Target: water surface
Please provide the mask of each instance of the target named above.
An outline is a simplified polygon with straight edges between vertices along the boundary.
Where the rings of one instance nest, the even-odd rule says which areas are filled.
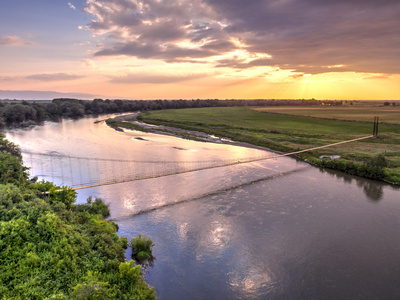
[[[257,162],[93,188],[78,191],[78,202],[84,202],[89,195],[103,198],[110,206],[112,217],[120,226],[119,234],[130,238],[140,233],[151,237],[155,243],[153,266],[147,268],[146,280],[155,287],[159,299],[396,299],[400,297],[400,190],[385,184],[314,167],[291,158],[285,157]],[[235,146],[188,141],[173,137],[132,131],[118,132],[101,123],[94,124],[95,118],[87,118],[79,120],[66,120],[60,123],[50,123],[27,130],[15,130],[7,132],[7,138],[21,146],[26,151],[108,159],[159,161],[194,161],[236,159],[273,155],[265,151]],[[77,165],[71,170],[67,164],[59,166],[56,160],[39,162],[37,157],[24,154],[24,160],[28,166],[34,166],[32,174],[62,184],[73,184],[89,175],[80,174]],[[102,170],[81,160],[81,172],[90,170],[94,179],[113,175],[112,167],[105,162]],[[148,172],[152,165],[138,163],[135,172]]]

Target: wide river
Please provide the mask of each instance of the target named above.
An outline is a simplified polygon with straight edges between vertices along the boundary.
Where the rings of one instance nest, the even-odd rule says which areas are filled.
[[[150,237],[155,242],[153,266],[147,267],[145,278],[150,285],[155,286],[158,299],[400,299],[400,190],[386,184],[315,167],[288,157],[282,157],[261,161],[161,177],[78,190],[78,203],[85,202],[88,196],[101,197],[110,205],[112,219],[119,224],[119,235],[131,238],[141,233]],[[49,164],[49,157],[24,154],[24,162],[39,179],[53,180],[60,184],[75,184],[87,175],[82,175],[83,171],[91,171],[93,178],[110,177],[119,171],[110,166],[110,160],[141,161],[172,161],[177,162],[196,161],[213,161],[274,155],[263,150],[221,144],[190,141],[168,136],[132,131],[119,132],[108,127],[104,122],[94,123],[97,119],[91,117],[78,120],[65,120],[59,123],[49,123],[29,129],[6,131],[6,137],[26,151],[67,156],[62,165],[57,165],[57,158]],[[73,157],[90,157],[104,160],[103,169],[81,158],[79,166],[63,164]],[[152,163],[138,163],[135,172],[146,174]],[[127,259],[131,260],[128,248]],[[61,168],[64,173],[56,174]]]

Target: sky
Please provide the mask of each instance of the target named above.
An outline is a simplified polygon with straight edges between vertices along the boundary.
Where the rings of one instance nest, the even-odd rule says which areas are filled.
[[[284,99],[400,100],[400,0],[162,0],[0,0],[0,98],[23,99],[51,99],[56,97],[130,99]]]

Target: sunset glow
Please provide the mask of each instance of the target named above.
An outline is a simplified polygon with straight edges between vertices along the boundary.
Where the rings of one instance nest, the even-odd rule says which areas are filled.
[[[291,0],[285,1],[268,0],[243,2],[234,0],[181,0],[177,1],[135,0],[88,0],[52,1],[4,0],[0,4],[0,98],[35,99],[50,99],[61,96],[91,99],[97,97],[115,99],[195,99],[199,98],[240,99],[266,98],[367,99],[400,100],[400,34],[400,2],[392,0],[336,1]]]

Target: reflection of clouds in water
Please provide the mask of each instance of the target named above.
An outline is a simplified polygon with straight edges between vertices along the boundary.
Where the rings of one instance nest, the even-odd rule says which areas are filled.
[[[256,294],[258,290],[264,289],[274,284],[269,274],[263,270],[260,270],[255,268],[247,272],[244,270],[240,270],[240,272],[231,272],[227,274],[228,276],[229,284],[237,290],[238,290],[238,294],[245,296],[250,297]]]
[[[132,195],[127,195],[122,198],[123,207],[125,210],[134,211],[135,211],[137,207],[136,203],[137,199]]]
[[[200,227],[191,228],[190,232],[193,234],[193,230],[197,231],[196,232],[196,256],[197,260],[203,260],[209,257],[217,258],[222,256],[227,249],[227,245],[231,242],[231,238],[235,235],[233,232],[234,229],[229,219],[225,218],[221,216],[218,216],[218,220],[210,221],[212,222],[203,223],[203,226],[199,228]]]
[[[155,238],[157,262],[149,274],[155,274],[150,283],[158,286],[161,295],[174,299],[176,289],[184,295],[181,299],[206,298],[208,294],[217,299],[222,294],[221,299],[269,299],[300,299],[305,295],[311,295],[328,281],[343,277],[340,270],[355,267],[346,280],[352,287],[365,275],[360,275],[367,264],[371,270],[380,265],[378,259],[375,265],[369,251],[363,252],[379,241],[390,239],[398,233],[386,229],[395,227],[388,223],[391,218],[379,221],[381,205],[371,205],[366,201],[362,189],[354,184],[350,186],[328,176],[323,176],[314,168],[307,167],[304,172],[289,173],[296,176],[285,176],[229,190],[190,202],[154,211],[149,214],[131,218],[132,224],[122,226],[126,228],[140,228]],[[252,177],[258,168],[241,167],[233,174],[228,171],[224,174],[236,183],[239,175]],[[175,279],[174,291],[170,292],[171,281],[163,279],[167,273]],[[338,288],[334,295],[344,295],[346,288]],[[361,256],[358,260],[349,259],[354,252]],[[197,183],[200,187],[206,180],[200,176]],[[338,244],[344,252],[331,251]],[[358,268],[357,263],[362,261],[362,267]],[[392,250],[398,250],[395,244]],[[209,176],[212,184],[214,178]],[[328,266],[330,273],[325,272]],[[182,186],[188,185],[183,181]]]
[[[263,252],[259,252],[260,248],[252,242],[251,227],[243,227],[243,220],[248,212],[243,211],[241,202],[242,196],[246,197],[246,190],[239,188],[233,193],[224,194],[217,196],[208,197],[206,201],[201,204],[201,209],[199,210],[199,203],[191,203],[175,208],[177,218],[172,222],[176,222],[177,232],[181,241],[189,246],[194,253],[196,261],[202,264],[216,260],[225,262],[223,269],[226,273],[221,279],[228,283],[235,291],[239,297],[245,299],[254,296],[273,285],[268,265],[263,262],[260,263],[256,261]],[[265,229],[258,219],[255,226],[265,233]],[[188,214],[193,216],[189,218],[191,222],[183,221],[188,219]],[[232,250],[232,245],[236,245],[235,250]]]
[[[185,222],[187,223],[178,223],[176,224],[177,232],[179,237],[182,241],[186,241],[187,240],[187,236],[188,232],[189,223]]]
[[[125,183],[116,185],[118,193],[121,193],[120,198],[127,197],[124,195],[134,194],[136,197],[128,197],[122,207],[115,201],[112,208],[117,217],[131,215],[136,213],[163,207],[200,198],[216,192],[220,192],[235,188],[238,197],[242,190],[237,188],[241,185],[245,185],[259,179],[267,179],[268,176],[283,175],[275,170],[268,167],[268,163],[264,163],[264,169],[260,172],[259,167],[260,163],[251,163],[249,164],[199,171],[153,179]],[[105,196],[115,198],[117,196],[112,188],[105,188],[103,190],[115,193],[114,194]],[[130,201],[136,203],[128,203]]]
[[[232,236],[231,233],[232,228],[228,221],[229,220],[224,220],[225,222],[223,223],[220,221],[213,222],[210,227],[209,233],[209,237],[207,239],[211,244],[214,250],[218,249],[220,251],[225,248],[226,244],[229,243],[230,237]]]

